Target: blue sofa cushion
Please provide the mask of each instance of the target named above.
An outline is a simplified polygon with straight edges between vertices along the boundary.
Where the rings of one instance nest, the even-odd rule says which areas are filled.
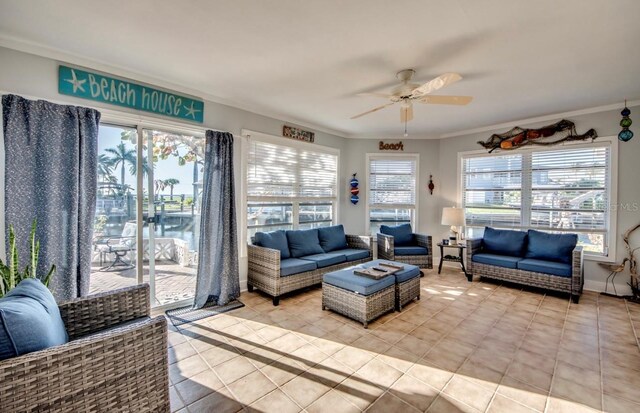
[[[317,254],[308,256],[300,257],[301,260],[306,260],[311,261],[316,263],[318,268],[323,268],[329,266],[338,264],[343,263],[347,261],[345,255],[338,253],[325,253],[321,254]]]
[[[489,227],[485,227],[482,244],[484,252],[491,254],[506,255],[519,257],[523,257],[526,246],[527,238],[527,233],[522,231],[504,230],[499,230]]]
[[[324,227],[318,228],[318,233],[321,247],[325,252],[329,252],[342,249],[348,248],[346,237],[343,225],[335,225],[337,226]]]
[[[572,260],[572,252],[576,247],[578,239],[577,234],[555,234],[532,230],[528,230],[528,243],[526,257],[535,259],[553,261],[570,264]]]
[[[279,231],[267,232],[257,232],[255,235],[255,245],[267,248],[279,250],[281,259],[286,259],[291,257],[288,245],[287,237],[284,230],[277,230]]]
[[[333,252],[338,253],[344,255],[347,261],[353,261],[363,259],[370,257],[370,251],[363,249],[342,249]]]
[[[518,268],[522,270],[548,274],[565,277],[571,277],[572,273],[572,268],[570,264],[544,260],[526,258],[518,262]]]
[[[24,280],[0,300],[0,360],[2,360],[51,347],[68,343],[68,336],[56,302],[51,293],[38,279],[30,278]]]
[[[280,262],[280,276],[288,276],[317,269],[317,264],[313,261],[304,260],[293,258],[282,260]]]
[[[397,262],[390,261],[386,260],[382,260],[378,259],[365,263],[359,265],[359,267],[368,268],[377,266],[381,263],[387,263],[396,264],[400,266],[404,267],[404,269],[393,274],[395,277],[397,283],[401,283],[410,279],[420,276],[420,269],[418,266]]]
[[[390,235],[394,237],[394,247],[401,246],[411,245],[414,240],[412,229],[410,224],[401,224],[403,225],[393,226],[381,225],[380,230],[381,234]]]
[[[395,247],[394,250],[394,255],[402,256],[413,255],[427,255],[428,253],[428,249],[424,247],[418,246],[402,246],[400,247]]]
[[[321,248],[317,229],[311,229],[307,230],[292,230],[286,231],[286,237],[287,235],[289,249],[292,257],[297,258],[310,255],[319,254],[323,254],[325,251]]]
[[[366,296],[372,294],[395,284],[395,277],[392,275],[387,276],[379,280],[372,279],[367,277],[359,276],[354,274],[354,267],[351,268],[327,273],[323,277],[323,282],[324,282],[337,287]]]
[[[517,263],[523,259],[522,257],[516,257],[504,255],[484,253],[477,253],[472,256],[472,261],[484,264],[497,266],[506,268],[515,269],[517,268]]]

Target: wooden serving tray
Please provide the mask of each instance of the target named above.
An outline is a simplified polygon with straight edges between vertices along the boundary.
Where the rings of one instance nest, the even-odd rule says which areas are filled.
[[[355,269],[354,274],[378,280],[387,276],[395,273],[400,271],[404,269],[404,267],[388,263],[381,263],[376,266],[363,269]]]

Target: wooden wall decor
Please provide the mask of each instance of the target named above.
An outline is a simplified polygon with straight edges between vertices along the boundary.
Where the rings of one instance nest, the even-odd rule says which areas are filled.
[[[597,138],[597,132],[593,129],[589,129],[586,133],[579,135],[576,131],[575,124],[568,120],[562,120],[554,124],[548,125],[544,127],[535,129],[528,129],[519,127],[515,127],[505,133],[499,134],[494,134],[486,141],[478,141],[478,144],[492,152],[497,149],[508,150],[516,149],[528,145],[555,145],[564,142],[572,141],[593,140]],[[561,133],[565,136],[555,140],[547,139],[557,133]]]
[[[284,125],[283,128],[283,137],[299,140],[312,143],[314,142],[315,133],[313,132],[304,130],[290,126]]]
[[[385,150],[402,151],[404,150],[403,143],[404,142],[400,141],[396,143],[386,143],[380,140],[379,145],[379,150]]]

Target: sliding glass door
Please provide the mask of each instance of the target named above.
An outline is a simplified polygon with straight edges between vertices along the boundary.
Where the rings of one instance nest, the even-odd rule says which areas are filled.
[[[182,134],[137,127],[123,127],[102,124],[100,130],[99,149],[97,211],[94,226],[93,257],[90,289],[92,293],[102,292],[146,282],[151,285],[152,305],[159,306],[190,302],[194,297],[200,217],[201,171],[204,156],[202,139]]]

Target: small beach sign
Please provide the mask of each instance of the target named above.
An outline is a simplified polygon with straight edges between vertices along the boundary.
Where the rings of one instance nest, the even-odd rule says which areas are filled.
[[[152,87],[80,69],[60,65],[58,91],[62,94],[120,106],[199,123],[203,122],[204,101],[157,89]]]

